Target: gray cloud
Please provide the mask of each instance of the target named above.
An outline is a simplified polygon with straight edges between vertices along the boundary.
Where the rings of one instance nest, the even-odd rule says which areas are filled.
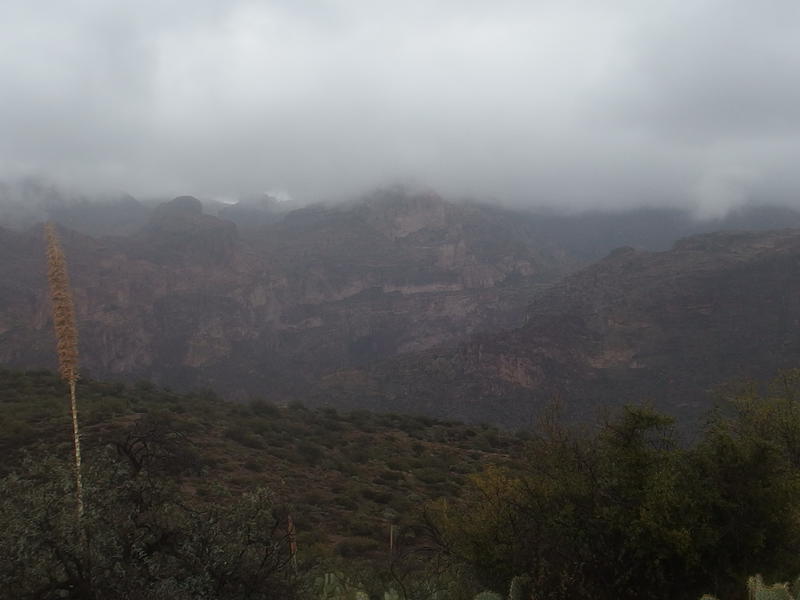
[[[454,0],[390,2],[368,0],[107,2],[99,0],[65,0],[55,3],[6,0],[0,30],[0,177],[40,173],[71,185],[124,189],[138,195],[184,193],[215,196],[284,187],[299,198],[314,199],[356,193],[383,183],[409,179],[449,193],[493,197],[506,201],[571,207],[670,204],[693,207],[701,214],[714,214],[744,200],[795,202],[800,177],[794,163],[800,149],[800,6],[792,0],[763,2],[715,1],[620,1],[607,3]]]

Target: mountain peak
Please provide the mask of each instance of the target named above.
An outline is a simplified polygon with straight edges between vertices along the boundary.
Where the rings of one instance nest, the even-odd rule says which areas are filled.
[[[150,220],[141,233],[146,240],[151,250],[163,259],[169,257],[203,263],[225,261],[229,259],[237,237],[237,230],[234,223],[203,213],[202,203],[194,196],[181,196],[164,203],[157,207]]]
[[[156,209],[155,219],[161,217],[168,215],[193,215],[198,216],[203,214],[203,209],[202,204],[195,196],[183,195],[161,204]]]

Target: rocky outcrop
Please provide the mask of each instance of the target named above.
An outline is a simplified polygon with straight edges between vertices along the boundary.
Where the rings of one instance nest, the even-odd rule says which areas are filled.
[[[779,369],[800,366],[800,229],[759,233],[720,233],[697,236],[678,242],[671,251],[653,253],[624,248],[559,283],[538,296],[527,309],[524,326],[501,334],[479,335],[453,349],[437,349],[375,365],[356,378],[351,372],[326,378],[315,399],[324,403],[326,397],[353,406],[428,412],[434,415],[500,422],[512,426],[529,421],[542,405],[559,398],[569,416],[593,418],[601,405],[646,401],[677,417],[684,424],[697,424],[714,401],[708,391],[726,382],[744,377],[769,378]]]
[[[521,325],[527,300],[543,285],[575,267],[575,262],[556,248],[543,245],[511,215],[493,209],[451,204],[431,194],[417,196],[396,190],[349,206],[308,208],[291,213],[284,220],[241,232],[230,222],[204,213],[199,200],[184,196],[158,206],[134,235],[95,238],[62,228],[60,232],[69,263],[79,323],[81,358],[85,370],[98,377],[146,378],[177,387],[210,386],[229,396],[266,395],[279,400],[295,395],[320,374],[407,352],[458,342],[475,332]],[[0,363],[20,367],[54,365],[40,228],[21,233],[0,229]]]
[[[315,206],[293,211],[280,220],[239,230],[231,222],[206,214],[198,200],[184,196],[155,208],[132,236],[94,237],[62,227],[79,319],[81,359],[85,372],[107,378],[146,378],[177,387],[209,386],[230,397],[267,396],[278,401],[299,397],[312,402],[487,420],[514,426],[530,422],[540,406],[558,397],[572,416],[592,415],[599,405],[646,399],[686,421],[696,420],[710,404],[705,390],[739,376],[768,377],[781,367],[797,366],[800,355],[800,232],[720,233],[686,238],[664,253],[620,248],[600,262],[561,280],[578,262],[541,232],[541,222],[513,211],[447,202],[435,195],[389,190],[348,206]],[[41,230],[14,231],[0,228],[0,363],[20,367],[55,366],[46,288]]]

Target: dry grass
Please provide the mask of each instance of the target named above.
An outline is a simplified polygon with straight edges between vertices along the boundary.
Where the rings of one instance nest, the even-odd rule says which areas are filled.
[[[65,382],[69,385],[73,436],[76,488],[76,499],[79,518],[83,513],[83,493],[81,477],[81,453],[77,411],[76,388],[78,377],[78,338],[73,299],[70,291],[66,260],[53,224],[48,223],[45,228],[48,277],[60,373]]]

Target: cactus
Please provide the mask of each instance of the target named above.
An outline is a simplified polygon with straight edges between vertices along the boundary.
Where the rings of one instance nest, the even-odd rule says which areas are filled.
[[[316,579],[315,586],[318,600],[368,600],[368,594],[351,582],[342,574],[329,572]],[[509,587],[508,600],[529,600],[533,599],[532,590],[532,582],[530,576],[519,576],[513,578]],[[473,600],[504,600],[500,594],[490,591],[483,591],[474,596]],[[394,588],[390,588],[383,593],[383,600],[401,600],[401,596]],[[439,598],[439,592],[433,592],[431,598]],[[710,597],[705,596],[703,600],[717,600]],[[772,597],[768,597],[764,600],[772,600]]]
[[[790,588],[789,583],[779,583],[767,586],[760,575],[749,577],[747,582],[748,594],[748,600],[800,600],[798,593],[800,590],[800,578],[796,579]],[[710,595],[704,595],[700,600],[718,600]]]
[[[508,600],[530,600],[532,597],[532,579],[526,575],[524,576],[517,576],[512,579],[509,590]]]
[[[368,595],[363,591],[349,584],[341,574],[333,573],[325,573],[322,578],[318,578],[316,582],[319,595],[319,600],[368,600]]]
[[[788,583],[775,584],[770,586],[765,585],[760,575],[748,578],[748,592],[750,600],[795,600],[795,597],[790,593]]]

